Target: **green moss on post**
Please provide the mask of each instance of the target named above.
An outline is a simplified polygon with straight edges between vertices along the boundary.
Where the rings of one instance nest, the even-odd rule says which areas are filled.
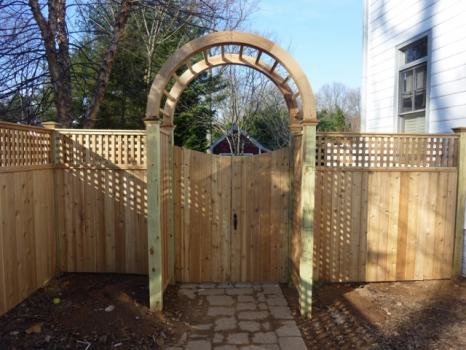
[[[313,270],[314,229],[314,203],[315,181],[316,134],[316,123],[311,122],[303,123],[302,150],[303,154],[302,167],[301,194],[302,221],[301,238],[300,277],[299,297],[301,314],[305,317],[311,318],[312,304]]]
[[[147,184],[148,218],[147,220],[148,232],[148,265],[150,310],[162,311],[163,306],[163,288],[162,273],[163,269],[162,254],[161,223],[161,158],[160,135],[160,120],[145,120],[146,130]]]

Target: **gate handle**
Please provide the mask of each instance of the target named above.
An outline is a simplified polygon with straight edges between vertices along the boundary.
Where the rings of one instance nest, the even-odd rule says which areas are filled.
[[[233,220],[234,228],[235,232],[237,229],[237,215],[236,212],[233,216]]]

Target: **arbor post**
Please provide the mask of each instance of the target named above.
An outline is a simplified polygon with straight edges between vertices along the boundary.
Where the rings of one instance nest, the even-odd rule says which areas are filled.
[[[147,220],[148,238],[148,264],[149,286],[149,298],[151,310],[161,311],[163,307],[163,291],[162,270],[163,272],[162,249],[161,220],[161,154],[160,129],[161,121],[155,119],[145,120],[146,128],[147,186],[148,216]]]
[[[169,169],[168,167],[169,187],[168,216],[168,241],[169,239],[168,249],[169,279],[171,283],[175,283],[175,231],[174,208],[174,185],[175,187],[174,178],[174,131],[175,127],[172,123],[171,125],[163,125],[162,127],[166,132],[169,136],[168,155],[168,161]]]
[[[301,124],[291,124],[290,129],[291,138],[290,149],[290,206],[289,214],[290,220],[289,251],[289,285],[294,287],[299,292],[299,285],[300,275],[299,270],[301,250],[301,187],[302,165],[302,128]]]
[[[466,274],[466,271],[462,271],[462,266],[464,242],[465,222],[466,182],[466,127],[462,127],[460,128],[454,128],[453,131],[459,135],[458,151],[457,155],[458,163],[457,194],[456,214],[454,244],[453,261],[453,277],[457,277],[461,275],[462,272]]]
[[[302,151],[301,206],[301,253],[299,269],[300,273],[300,283],[299,290],[300,310],[303,317],[311,318],[312,302],[313,272],[314,229],[314,213],[315,171],[316,145],[316,122],[309,122],[303,121]]]

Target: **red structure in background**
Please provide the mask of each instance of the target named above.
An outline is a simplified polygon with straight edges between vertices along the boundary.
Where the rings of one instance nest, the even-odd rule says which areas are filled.
[[[270,152],[270,150],[263,146],[257,141],[236,125],[233,125],[226,135],[224,135],[219,138],[214,142],[212,144],[209,149],[211,154],[226,155],[253,155]]]

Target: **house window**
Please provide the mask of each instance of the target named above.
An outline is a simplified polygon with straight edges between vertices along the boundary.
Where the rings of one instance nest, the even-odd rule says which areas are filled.
[[[400,120],[400,131],[405,132],[425,132],[425,126],[426,102],[427,96],[426,92],[428,48],[428,38],[424,37],[405,46],[400,49],[399,84],[399,105],[398,112]]]
[[[409,63],[425,57],[427,57],[427,37],[423,37],[422,39],[416,40],[416,41],[401,49],[404,64],[408,64]]]

